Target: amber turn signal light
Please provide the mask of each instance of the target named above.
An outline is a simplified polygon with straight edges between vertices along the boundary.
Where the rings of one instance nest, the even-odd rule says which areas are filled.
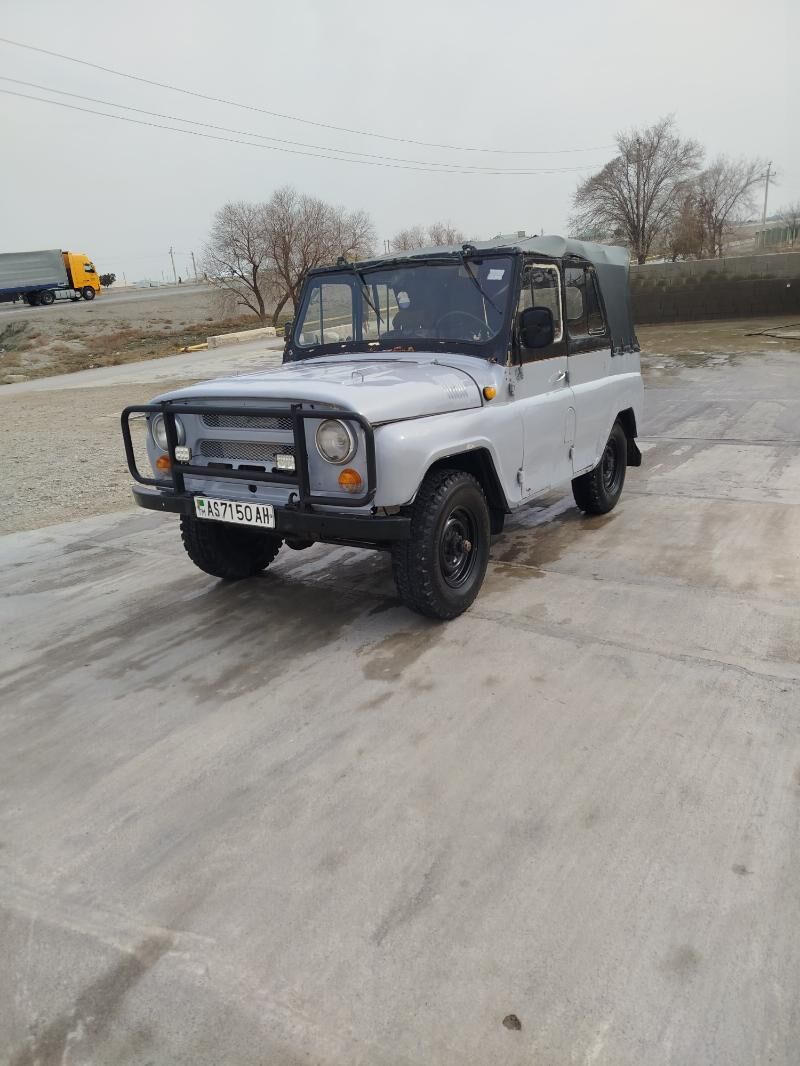
[[[360,474],[355,470],[351,468],[346,468],[340,472],[338,479],[338,483],[341,488],[348,492],[353,494],[357,493],[361,490],[363,482]]]
[[[483,394],[486,400],[492,400],[496,395],[497,391],[495,387],[491,386],[487,386],[483,388]]]
[[[168,456],[162,454],[157,458],[155,463],[156,469],[161,471],[165,471],[169,470],[171,465],[170,460]]]

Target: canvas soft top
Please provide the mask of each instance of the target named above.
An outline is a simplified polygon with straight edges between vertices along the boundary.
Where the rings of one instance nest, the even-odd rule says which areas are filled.
[[[570,258],[585,260],[595,268],[604,303],[614,351],[639,350],[633,320],[629,284],[629,251],[622,247],[592,243],[556,235],[543,235],[538,237],[498,238],[487,241],[469,242],[478,252],[524,254],[568,262]],[[462,250],[460,244],[421,248],[406,252],[392,252],[357,263],[360,269],[397,262],[459,255]],[[332,270],[336,267],[327,267],[323,270]]]

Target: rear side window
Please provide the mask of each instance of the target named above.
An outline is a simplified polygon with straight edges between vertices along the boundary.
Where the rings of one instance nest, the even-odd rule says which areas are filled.
[[[559,269],[554,265],[545,265],[533,264],[526,267],[523,273],[519,306],[520,312],[530,307],[547,307],[553,315],[554,333],[554,343],[561,341],[563,337],[563,325],[561,309],[561,287]]]
[[[570,339],[574,341],[584,341],[590,338],[604,338],[608,333],[603,313],[596,276],[592,266],[570,266],[565,269],[565,294],[567,325]]]

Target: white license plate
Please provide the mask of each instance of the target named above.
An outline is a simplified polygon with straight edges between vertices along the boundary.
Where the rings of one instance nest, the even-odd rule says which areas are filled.
[[[201,518],[222,521],[234,524],[240,524],[265,528],[275,528],[274,509],[272,505],[237,501],[229,501],[196,496],[194,500],[196,517]]]

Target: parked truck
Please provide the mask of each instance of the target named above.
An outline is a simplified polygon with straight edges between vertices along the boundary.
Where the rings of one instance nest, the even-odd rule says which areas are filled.
[[[94,265],[85,253],[55,250],[36,251],[0,254],[0,303],[21,299],[31,306],[52,305],[57,299],[92,300],[100,289],[100,280]]]

